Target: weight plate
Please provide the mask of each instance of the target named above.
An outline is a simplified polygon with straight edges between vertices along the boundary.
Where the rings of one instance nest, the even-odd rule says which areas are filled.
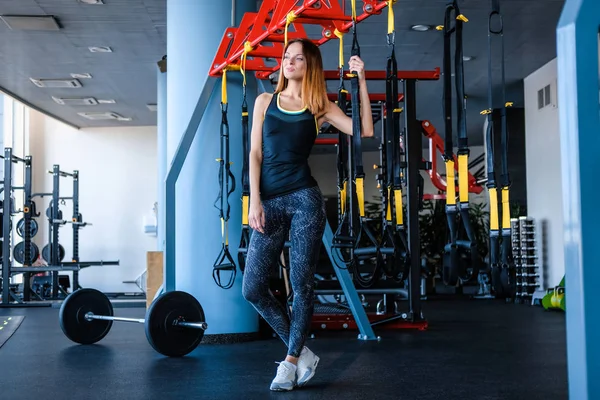
[[[180,320],[188,322],[205,322],[205,315],[199,302],[190,294],[179,291],[171,291],[161,295],[151,304],[146,313],[145,324],[146,336],[150,344],[157,352],[170,357],[181,357],[193,351],[203,339],[204,333],[203,329],[178,326],[174,325],[174,320]]]
[[[39,248],[34,242],[30,242],[30,257],[28,262],[25,261],[25,242],[20,242],[16,244],[13,250],[14,254],[13,253],[14,260],[21,264],[26,265],[24,264],[31,265],[38,259],[39,255]]]
[[[22,218],[18,221],[16,228],[16,232],[19,236],[23,238],[24,237],[25,227],[25,220],[26,219]],[[31,238],[35,237],[38,232],[39,227],[37,222],[35,219],[31,219],[30,222],[30,236]]]
[[[59,314],[59,320],[60,326],[63,332],[68,338],[74,342],[82,344],[92,344],[97,342],[104,338],[111,329],[113,321],[97,320],[88,321],[84,316],[90,312],[96,315],[113,316],[113,307],[108,297],[101,292],[95,289],[86,288],[77,290],[67,296],[61,306]]]
[[[47,244],[43,247],[42,252],[42,257],[47,263],[51,263],[50,250],[50,246],[51,245]],[[64,260],[65,255],[65,251],[64,247],[60,244],[58,245],[59,249],[59,262]]]

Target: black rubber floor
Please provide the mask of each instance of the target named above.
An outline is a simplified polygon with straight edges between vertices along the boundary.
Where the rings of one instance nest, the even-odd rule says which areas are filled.
[[[363,342],[356,339],[356,332],[338,334],[318,333],[308,344],[321,358],[317,374],[307,387],[288,393],[273,393],[268,390],[279,360],[286,354],[283,345],[276,339],[229,345],[201,345],[192,355],[179,359],[168,359],[157,354],[146,341],[143,325],[117,322],[107,337],[97,345],[89,346],[76,345],[66,339],[58,326],[58,309],[0,309],[0,316],[25,315],[24,322],[0,350],[2,398],[14,400],[37,398],[56,399],[66,397],[74,399],[263,399],[268,398],[313,399],[410,399],[421,400],[568,399],[564,314],[544,311],[537,307],[486,301],[426,301],[423,312],[430,322],[429,331],[376,331],[382,338],[382,342]],[[144,309],[115,309],[117,315],[143,318]]]

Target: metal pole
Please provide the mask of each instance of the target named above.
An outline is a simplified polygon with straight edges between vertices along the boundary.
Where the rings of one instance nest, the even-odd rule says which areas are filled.
[[[75,169],[73,177],[73,213],[72,222],[80,222],[79,213],[79,171]],[[79,229],[80,225],[76,223],[72,223],[73,235],[73,239],[72,262],[76,263],[79,262]],[[73,271],[73,284],[72,291],[75,291],[79,289],[79,271]]]
[[[3,237],[2,278],[3,278],[2,285],[2,305],[8,305],[10,301],[10,283],[11,271],[10,236],[11,205],[12,179],[12,148],[5,148],[4,155],[4,189],[3,212],[3,216],[2,220],[3,224]]]
[[[407,159],[407,210],[408,218],[407,225],[410,260],[409,291],[410,317],[413,322],[419,321],[423,319],[422,315],[420,293],[421,276],[420,253],[419,220],[419,187],[420,167],[422,159],[422,150],[420,125],[416,116],[416,80],[404,80],[405,119],[406,135],[405,151]]]

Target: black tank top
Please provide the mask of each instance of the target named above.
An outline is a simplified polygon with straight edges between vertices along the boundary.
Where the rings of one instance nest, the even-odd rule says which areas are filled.
[[[263,158],[262,162],[260,183],[261,197],[264,200],[290,193],[298,190],[317,186],[317,182],[313,177],[308,163],[308,159],[318,133],[318,126],[315,116],[306,108],[296,111],[285,110],[279,104],[279,94],[274,94],[265,113],[263,124],[262,141]]]

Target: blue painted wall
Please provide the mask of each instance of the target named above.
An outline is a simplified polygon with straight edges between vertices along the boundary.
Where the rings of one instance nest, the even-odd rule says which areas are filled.
[[[222,289],[215,284],[212,277],[213,265],[221,249],[221,229],[219,212],[213,205],[218,194],[218,164],[215,160],[220,155],[220,80],[189,153],[177,184],[176,253],[176,289],[191,293],[200,301],[205,311],[209,329],[206,334],[257,332],[258,320],[255,310],[241,296],[242,276],[239,272],[234,287],[228,290]],[[205,1],[191,0],[167,0],[167,46],[168,66],[167,89],[167,159],[169,165],[198,100],[205,79],[225,29],[231,24],[232,1],[211,1],[208,8]],[[242,162],[241,129],[241,75],[237,73],[228,73],[228,86],[229,115],[232,170],[237,179],[237,188],[229,199],[232,207],[230,217],[230,249],[237,261],[237,251],[241,230],[241,166]],[[236,0],[236,16],[248,11],[256,11],[256,0]],[[256,84],[253,78],[248,80],[248,104],[253,105],[256,94]],[[234,23],[239,24],[239,16]]]

